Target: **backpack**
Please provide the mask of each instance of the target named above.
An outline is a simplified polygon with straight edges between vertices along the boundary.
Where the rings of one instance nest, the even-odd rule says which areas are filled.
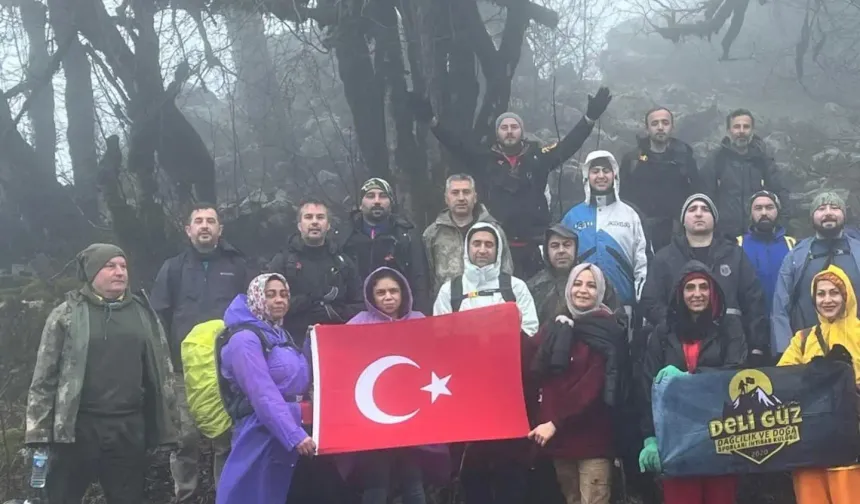
[[[199,431],[206,437],[212,439],[217,437],[229,430],[235,421],[251,414],[253,410],[247,398],[231,390],[227,382],[220,373],[220,352],[233,335],[244,330],[250,330],[258,337],[262,345],[265,357],[267,358],[273,346],[260,329],[252,324],[240,324],[226,328],[224,321],[215,319],[197,324],[182,341],[181,352],[188,409]]]
[[[511,275],[504,273],[499,274],[499,288],[488,289],[466,293],[464,295],[463,288],[462,275],[455,277],[451,282],[451,296],[450,301],[453,314],[459,311],[464,299],[485,296],[491,296],[496,293],[501,293],[505,302],[516,302],[516,297],[512,288],[512,279]]]

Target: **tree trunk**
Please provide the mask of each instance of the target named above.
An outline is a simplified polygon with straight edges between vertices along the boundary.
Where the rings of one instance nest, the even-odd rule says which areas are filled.
[[[58,181],[52,170],[42,165],[39,157],[31,145],[21,136],[13,122],[12,116],[6,100],[0,99],[0,180],[9,203],[27,224],[33,239],[44,246],[43,252],[54,257],[69,257],[87,245],[95,236],[94,230],[75,206],[67,190]]]
[[[27,72],[27,80],[34,83],[46,78],[50,80],[43,85],[33,86],[29,99],[31,103],[28,111],[34,134],[34,145],[40,168],[55,174],[56,128],[54,117],[54,92],[50,81],[53,76],[46,76],[51,64],[51,57],[49,53],[45,36],[47,19],[47,10],[45,6],[36,0],[23,0],[20,4],[22,23],[28,37],[29,49]]]
[[[336,26],[335,41],[335,53],[337,58],[339,74],[344,87],[345,96],[351,111],[361,153],[370,175],[391,179],[386,136],[384,94],[384,81],[376,73],[371,53],[366,39],[367,25],[373,21],[362,16],[363,1],[352,0],[348,6],[342,8],[347,16]]]
[[[65,83],[65,105],[67,117],[67,136],[74,180],[74,190],[77,202],[86,217],[95,223],[100,220],[98,204],[97,177],[98,156],[96,150],[95,125],[95,108],[91,70],[91,66],[85,50],[79,41],[74,23],[75,11],[71,3],[63,0],[48,0],[50,19],[57,40],[68,41],[69,46],[64,55],[62,61]]]
[[[297,150],[297,142],[287,114],[288,102],[282,90],[270,55],[261,14],[230,9],[225,11],[226,26],[231,42],[231,52],[237,73],[236,94],[239,103],[246,115],[258,144],[262,150],[263,158],[269,161],[263,173],[272,173],[273,166],[279,161],[292,160]],[[260,181],[261,188],[282,179],[285,174],[271,174],[270,180]]]
[[[98,159],[96,149],[95,126],[95,108],[91,70],[89,60],[77,37],[74,37],[63,61],[65,81],[66,110],[68,123],[67,137],[74,179],[74,186],[78,204],[86,216],[95,222],[100,221],[98,196],[96,180]]]

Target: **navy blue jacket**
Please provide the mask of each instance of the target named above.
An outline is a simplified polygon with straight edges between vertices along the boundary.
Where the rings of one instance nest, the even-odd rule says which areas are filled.
[[[794,247],[796,243],[795,239],[786,235],[785,229],[780,226],[776,228],[772,234],[757,233],[750,229],[746,234],[738,237],[738,243],[743,249],[751,263],[755,269],[763,290],[765,299],[765,312],[771,311],[777,281],[779,277],[779,270],[784,258]]]
[[[205,321],[223,318],[225,311],[237,294],[245,293],[252,276],[243,254],[222,239],[213,253],[202,255],[190,246],[184,252],[166,260],[157,275],[151,294],[151,305],[158,314],[167,332],[172,362],[176,371],[182,371],[181,354],[181,342],[194,326]]]

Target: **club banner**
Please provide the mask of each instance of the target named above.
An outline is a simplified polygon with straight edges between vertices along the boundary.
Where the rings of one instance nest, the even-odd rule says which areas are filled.
[[[441,316],[389,323],[315,327],[311,337],[314,373],[314,436],[319,455],[443,443],[523,437],[529,433],[522,384],[521,343],[519,314],[515,303],[506,304]]]
[[[860,455],[860,426],[858,422],[857,391],[852,367],[842,363],[821,360],[809,365],[740,370],[704,372],[670,379],[653,387],[653,409],[656,433],[664,474],[670,476],[684,476],[785,471],[805,467],[831,467],[852,464]]]

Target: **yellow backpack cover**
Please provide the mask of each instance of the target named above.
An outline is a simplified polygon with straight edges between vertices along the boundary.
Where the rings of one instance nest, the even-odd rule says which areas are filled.
[[[229,430],[234,424],[228,412],[221,394],[219,375],[219,357],[217,353],[221,347],[218,343],[219,337],[226,329],[223,320],[211,320],[196,325],[185,338],[181,344],[181,358],[183,366],[188,408],[200,432],[207,438],[216,438]]]

